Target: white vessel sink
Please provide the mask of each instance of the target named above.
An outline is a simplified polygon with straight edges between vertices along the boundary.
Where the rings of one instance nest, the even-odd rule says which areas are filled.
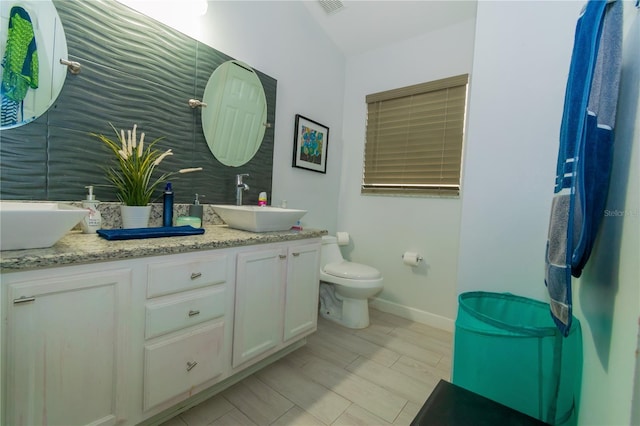
[[[52,246],[88,214],[88,210],[78,208],[61,203],[17,202],[0,201],[0,250],[10,250],[40,248],[44,248]]]
[[[245,205],[241,206],[231,205],[212,205],[213,209],[228,226],[232,228],[256,232],[280,231],[289,230],[300,218],[306,214],[307,210],[301,210],[264,206],[251,206]]]

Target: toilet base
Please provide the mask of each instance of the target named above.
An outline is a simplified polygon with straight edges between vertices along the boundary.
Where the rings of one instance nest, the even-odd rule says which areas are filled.
[[[333,285],[321,282],[320,287],[320,314],[322,317],[335,322],[345,327],[355,329],[361,329],[369,326],[369,322],[368,299],[355,299],[342,297],[336,293]]]

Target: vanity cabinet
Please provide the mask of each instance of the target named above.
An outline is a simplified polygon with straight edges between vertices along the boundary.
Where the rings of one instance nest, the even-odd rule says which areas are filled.
[[[6,312],[5,421],[7,425],[33,425],[37,424],[66,425],[74,424],[111,425],[124,421],[124,402],[131,390],[127,382],[128,348],[127,342],[131,279],[131,269],[114,269],[99,272],[67,275],[52,273],[50,278],[44,277],[23,280],[23,275],[15,274],[9,282],[7,290]]]
[[[147,285],[145,309],[145,327],[143,397],[143,410],[147,411],[168,402],[173,404],[190,396],[198,386],[210,386],[228,375],[230,368],[230,356],[231,342],[225,342],[225,336],[230,333],[233,290],[233,257],[227,250],[207,255],[184,255],[170,261],[160,259],[147,265]]]
[[[152,408],[175,397],[179,397],[176,401],[185,399],[191,395],[191,390],[204,383],[220,377],[226,369],[223,347],[224,335],[224,322],[218,321],[178,335],[145,345],[144,354],[144,411]]]
[[[238,254],[237,261],[236,293],[235,308],[233,360],[232,364],[234,368],[276,347],[281,342],[280,331],[282,330],[284,301],[284,276],[286,269],[286,248],[278,247],[276,248],[262,249]]]
[[[287,269],[285,295],[283,341],[287,342],[295,338],[299,338],[314,332],[317,328],[319,293],[320,243],[300,244],[289,248],[287,258]]]
[[[232,364],[234,368],[259,360],[283,347],[287,341],[302,337],[315,331],[317,325],[320,243],[292,244],[287,245],[277,244],[264,248],[238,253],[237,268],[234,331],[233,360]]]
[[[1,358],[0,383],[3,400],[0,425],[120,425],[157,424],[168,413],[175,415],[179,407],[189,407],[193,400],[217,393],[241,379],[246,368],[258,368],[276,359],[317,328],[320,239],[308,239],[252,245],[4,273],[0,277]]]

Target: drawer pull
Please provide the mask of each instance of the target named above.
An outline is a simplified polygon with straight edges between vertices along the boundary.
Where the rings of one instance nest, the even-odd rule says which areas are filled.
[[[196,316],[200,314],[200,311],[198,310],[189,310],[188,315],[190,317]]]
[[[19,304],[24,303],[31,302],[35,301],[35,297],[31,297],[21,296],[22,297],[13,300],[14,305],[15,304]]]
[[[297,257],[301,254],[299,252],[296,252],[292,253],[294,257]]]
[[[187,366],[186,370],[189,371],[193,369],[198,363],[195,361],[191,362],[187,362]]]
[[[202,273],[198,272],[194,272],[196,273],[192,273],[190,278],[192,279],[190,280],[193,280],[201,277],[202,275]]]
[[[286,259],[286,255],[281,255],[283,254],[279,255],[279,258],[282,259]]]

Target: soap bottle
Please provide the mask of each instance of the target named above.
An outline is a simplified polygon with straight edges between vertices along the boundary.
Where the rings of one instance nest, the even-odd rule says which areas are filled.
[[[267,196],[266,192],[262,192],[259,194],[258,201],[258,206],[266,206],[267,204]]]
[[[169,227],[173,226],[173,214],[174,198],[174,194],[172,189],[172,185],[169,181],[166,185],[163,195],[163,227]]]
[[[82,206],[89,211],[89,215],[85,216],[81,223],[82,232],[86,234],[92,233],[96,233],[97,230],[101,229],[102,220],[100,211],[97,208],[100,202],[95,199],[95,195],[93,193],[93,186],[84,186],[88,189],[88,193],[85,200],[82,201]]]
[[[203,206],[200,204],[199,197],[204,197],[204,195],[196,193],[194,203],[189,206],[188,215],[188,216],[193,217],[198,217],[200,220],[202,225],[203,221]]]

